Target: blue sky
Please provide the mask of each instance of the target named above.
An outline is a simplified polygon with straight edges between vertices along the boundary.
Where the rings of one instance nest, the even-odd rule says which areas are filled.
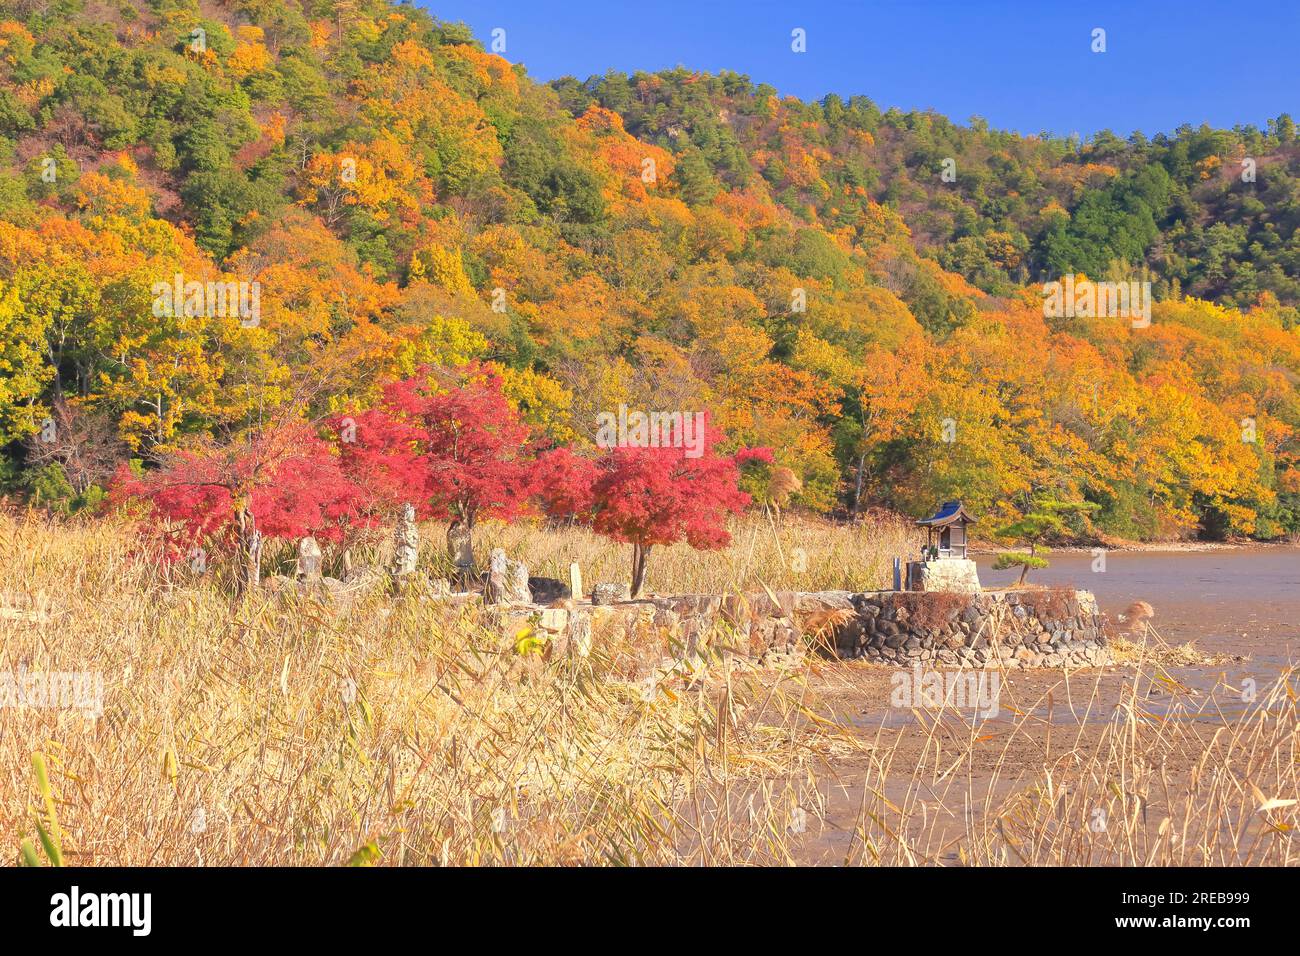
[[[417,0],[439,19],[465,22],[487,44],[495,27],[505,29],[506,59],[524,64],[535,79],[683,67],[713,72],[729,68],[806,100],[831,92],[868,95],[883,108],[934,109],[962,123],[977,114],[999,129],[1086,135],[1107,127],[1120,134],[1169,132],[1181,124],[1259,125],[1285,111],[1300,119],[1300,75],[1294,67],[1300,42],[1300,4],[1133,0],[1126,3],[970,0],[963,2],[717,0]],[[791,30],[806,30],[807,53],[791,52]],[[1092,30],[1106,29],[1106,53],[1091,53]]]

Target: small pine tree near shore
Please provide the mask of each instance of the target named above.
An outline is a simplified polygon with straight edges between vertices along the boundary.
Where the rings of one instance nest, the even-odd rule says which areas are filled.
[[[1021,572],[1016,585],[1023,585],[1030,569],[1043,569],[1049,566],[1049,562],[1038,554],[1043,539],[1065,535],[1069,530],[1066,519],[1073,515],[1086,515],[1098,509],[1096,504],[1083,501],[1064,501],[1057,499],[1044,499],[1033,506],[1030,511],[996,531],[996,536],[1029,543],[1029,552],[1015,551],[999,555],[993,566],[994,570],[1004,570],[1019,567]]]

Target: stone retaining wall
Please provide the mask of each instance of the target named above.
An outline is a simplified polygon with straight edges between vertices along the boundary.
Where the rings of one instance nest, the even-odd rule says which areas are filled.
[[[929,593],[871,592],[852,595],[855,619],[835,634],[835,652],[842,657],[860,657],[884,663],[910,664],[918,660],[956,666],[1082,666],[1094,666],[1108,662],[1103,622],[1092,593],[1067,589],[986,592],[968,595]]]
[[[596,607],[582,604],[532,611],[542,630],[551,633],[560,645],[571,644],[569,632],[576,629],[585,645],[612,627],[631,640],[655,642],[680,657],[696,653],[704,642],[718,643],[772,664],[802,657],[810,649],[828,656],[907,666],[917,662],[964,667],[1096,666],[1108,662],[1103,623],[1091,592],[1068,589],[1029,589],[963,594],[932,592],[777,592],[760,594],[659,596]],[[508,612],[511,617],[530,613],[527,607],[514,607]]]

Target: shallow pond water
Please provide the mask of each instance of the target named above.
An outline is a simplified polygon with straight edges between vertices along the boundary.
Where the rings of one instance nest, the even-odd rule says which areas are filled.
[[[1279,665],[1300,659],[1300,547],[1273,546],[1185,552],[1106,552],[1104,571],[1093,571],[1094,557],[1086,552],[1049,554],[1050,568],[1030,572],[1028,581],[1051,585],[1071,585],[1094,592],[1102,610],[1114,617],[1138,599],[1150,603],[1156,612],[1150,625],[1169,643],[1195,641],[1206,652],[1247,655],[1258,661]],[[986,588],[1014,585],[1018,571],[992,571],[994,555],[976,555],[981,582]]]

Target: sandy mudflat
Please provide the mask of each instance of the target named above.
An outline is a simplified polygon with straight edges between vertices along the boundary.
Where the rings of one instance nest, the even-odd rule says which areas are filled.
[[[890,705],[898,670],[859,662],[816,665],[806,680],[809,709],[837,723],[846,741],[818,760],[808,773],[782,779],[777,789],[808,810],[805,831],[788,839],[789,862],[823,865],[870,862],[861,837],[878,829],[872,825],[906,818],[905,830],[920,863],[960,865],[959,847],[986,840],[992,847],[1006,844],[997,835],[998,819],[1008,820],[1051,787],[1096,790],[1064,813],[1079,845],[1087,844],[1109,791],[1120,785],[1142,792],[1141,813],[1135,824],[1145,840],[1154,840],[1165,817],[1176,816],[1198,765],[1214,765],[1224,747],[1214,737],[1245,724],[1252,707],[1241,699],[1240,681],[1220,668],[1179,668],[1141,674],[1126,666],[1065,672],[1057,670],[1010,671],[999,675],[996,715],[980,719],[968,709],[914,710]],[[732,800],[739,809],[752,796],[743,786]]]

